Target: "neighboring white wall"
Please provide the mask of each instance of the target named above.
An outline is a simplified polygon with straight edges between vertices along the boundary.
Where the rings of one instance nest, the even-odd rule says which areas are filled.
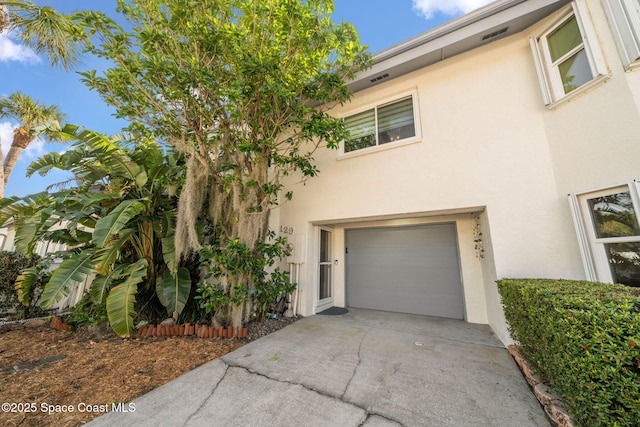
[[[4,227],[0,228],[0,250],[7,251],[14,251],[14,243],[13,245],[15,235],[15,231],[14,227],[10,226],[8,227]]]

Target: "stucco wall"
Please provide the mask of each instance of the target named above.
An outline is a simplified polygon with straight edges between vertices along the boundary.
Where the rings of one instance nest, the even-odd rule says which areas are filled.
[[[625,72],[605,13],[600,1],[587,1],[589,13],[598,39],[597,42],[603,54],[608,70],[608,78],[601,84],[575,98],[554,108],[539,107],[542,114],[552,158],[558,193],[564,195],[612,185],[640,178],[638,163],[640,156],[640,70]],[[540,27],[546,26],[548,21],[553,20],[553,16],[530,30],[529,35],[534,36]]]
[[[303,184],[289,181],[288,188],[294,191],[294,200],[281,207],[280,221],[307,236],[301,284],[305,293],[302,314],[314,314],[316,225],[332,225],[337,252],[344,247],[344,228],[381,220],[375,224],[383,225],[395,220],[430,221],[436,218],[456,218],[461,254],[471,250],[472,244],[465,235],[470,230],[463,217],[470,211],[480,212],[486,249],[484,261],[461,255],[464,273],[467,320],[490,324],[504,342],[510,341],[494,280],[506,277],[537,277],[583,279],[584,273],[567,199],[567,193],[635,178],[640,151],[639,133],[640,71],[624,74],[599,1],[589,1],[597,32],[608,63],[617,61],[607,82],[554,109],[544,107],[529,42],[553,17],[526,31],[405,76],[357,93],[351,103],[334,110],[333,114],[345,116],[363,108],[385,102],[412,91],[418,100],[421,139],[416,143],[346,158],[331,150],[321,149],[314,155],[321,174]],[[344,260],[338,259],[334,277],[337,294],[344,291]],[[334,304],[344,304],[344,298],[337,295]]]

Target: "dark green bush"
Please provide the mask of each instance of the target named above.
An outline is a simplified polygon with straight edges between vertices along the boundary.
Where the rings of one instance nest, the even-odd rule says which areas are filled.
[[[25,307],[19,301],[17,292],[15,286],[16,278],[27,268],[37,265],[41,259],[39,256],[27,257],[16,252],[0,251],[0,313],[16,315],[16,317],[22,318],[34,317],[45,313],[36,304],[38,298],[42,291],[42,280],[36,280],[34,284],[29,290],[29,301],[34,302]]]
[[[522,354],[536,372],[563,397],[576,424],[582,426],[640,426],[640,289],[625,286],[579,281],[532,279],[504,279],[497,282],[512,337],[520,344]]]

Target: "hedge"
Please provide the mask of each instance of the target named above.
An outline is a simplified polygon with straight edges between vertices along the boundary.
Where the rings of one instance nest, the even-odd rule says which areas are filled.
[[[533,279],[504,279],[497,282],[511,336],[520,344],[520,351],[536,373],[563,398],[576,425],[585,426],[640,426],[640,289],[617,285],[580,281]]]

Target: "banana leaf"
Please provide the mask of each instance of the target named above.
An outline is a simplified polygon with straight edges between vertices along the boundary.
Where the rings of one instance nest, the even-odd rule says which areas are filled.
[[[107,315],[112,328],[117,334],[123,337],[130,337],[131,333],[134,329],[134,324],[133,319],[136,314],[134,310],[134,305],[136,301],[137,287],[144,279],[146,274],[147,264],[146,260],[142,259],[131,265],[127,269],[124,281],[112,288],[106,300]]]
[[[156,287],[156,292],[160,301],[166,308],[170,317],[175,312],[181,313],[185,306],[191,290],[191,281],[189,271],[186,267],[179,267],[175,275],[167,269],[162,276],[157,278]]]
[[[94,243],[99,247],[103,247],[108,239],[116,234],[122,229],[128,225],[129,220],[142,212],[146,208],[143,202],[137,199],[123,201],[106,216],[97,221],[93,234]]]
[[[84,281],[88,275],[93,272],[93,251],[86,250],[78,254],[72,256],[71,258],[64,260],[58,268],[54,270],[49,281],[45,287],[42,295],[40,304],[43,309],[49,309],[57,302],[68,296],[74,284]]]

